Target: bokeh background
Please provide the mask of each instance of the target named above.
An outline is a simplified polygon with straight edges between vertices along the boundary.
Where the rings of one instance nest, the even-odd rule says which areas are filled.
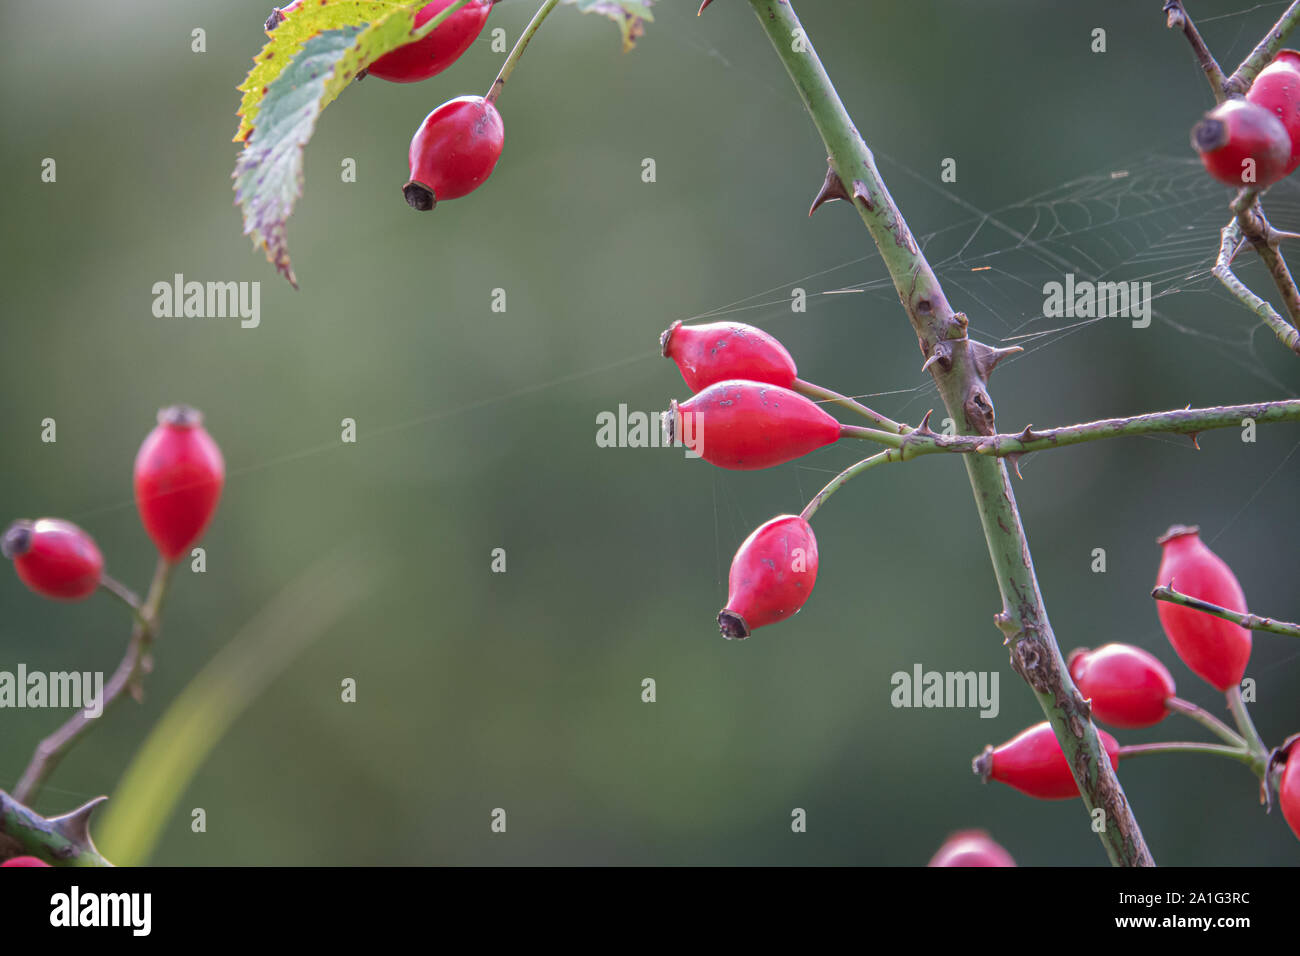
[[[597,448],[596,415],[620,406],[653,413],[686,390],[655,345],[671,320],[725,314],[770,328],[796,355],[802,375],[912,421],[937,404],[906,322],[857,217],[841,204],[804,216],[824,170],[824,150],[747,6],[725,0],[697,19],[694,0],[664,0],[638,49],[624,56],[608,21],[561,8],[543,28],[501,100],[507,147],[493,178],[474,195],[417,216],[400,199],[410,133],[438,102],[487,88],[499,63],[487,32],[451,71],[414,87],[365,81],[325,111],[307,156],[305,193],[288,232],[302,291],[290,290],[242,235],[230,188],[237,86],[262,40],[266,2],[19,2],[0,6],[0,173],[5,184],[0,513],[69,516],[95,534],[116,576],[143,589],[154,557],[131,504],[130,463],[160,404],[196,404],[228,458],[229,485],[206,543],[208,572],[177,575],[144,705],[124,704],[63,764],[36,805],[50,814],[114,788],[150,728],[203,664],[321,554],[348,547],[374,569],[377,585],[260,696],[216,747],[167,821],[153,862],[173,864],[922,864],[952,829],[986,827],[1023,864],[1103,865],[1105,857],[1078,803],[1039,803],[971,776],[969,758],[1042,717],[999,645],[997,592],[960,461],[932,458],[876,471],[837,495],[816,520],[822,563],[816,595],[797,618],[740,644],[721,641],[714,625],[733,548],[763,519],[797,509],[860,449],[835,447],[768,473],[726,473],[670,450]],[[1188,164],[1187,131],[1210,99],[1182,38],[1165,30],[1159,3],[802,2],[799,12],[914,230],[928,242],[952,300],[984,338],[1030,348],[993,380],[1003,431],[1177,406],[1295,397],[1300,365],[1206,278],[1229,195]],[[1239,575],[1255,610],[1294,621],[1300,431],[1273,425],[1245,445],[1233,431],[1204,435],[1200,454],[1176,438],[1109,442],[1027,458],[1017,490],[1057,637],[1065,649],[1120,639],[1151,649],[1171,667],[1184,697],[1221,707],[1167,647],[1149,597],[1166,525],[1196,522]],[[1166,864],[1296,864],[1300,846],[1278,815],[1265,816],[1247,770],[1214,758],[1169,756],[1125,763],[1120,774],[1157,860]],[[128,621],[108,597],[53,607],[0,573],[0,668],[112,670],[125,643]],[[1151,327],[1042,318],[1041,284],[1070,272],[1155,281],[1157,316]],[[928,669],[998,671],[1001,713],[891,708],[890,675],[919,663]],[[262,323],[152,317],[152,284],[177,274],[202,281],[261,281]],[[1249,674],[1258,681],[1257,725],[1271,744],[1300,729],[1300,646],[1259,634]],[[1284,4],[1192,3],[1220,59],[1235,65]],[[0,785],[11,786],[55,712],[0,712]],[[533,11],[527,0],[504,0],[488,21],[514,39]],[[1270,202],[1280,226],[1300,227],[1300,190],[1283,183]],[[1165,728],[1119,735],[1125,742],[1201,735],[1172,717]],[[358,421],[357,445],[338,442],[341,418]],[[207,809],[208,833],[190,833],[190,808]],[[508,834],[488,830],[495,807],[508,810]],[[42,158],[57,159],[58,183],[40,182]],[[794,807],[808,810],[808,833],[790,833]],[[807,313],[789,309],[793,287],[809,290]],[[58,420],[57,444],[39,441],[44,417]],[[506,548],[507,573],[490,572],[491,549]],[[957,182],[939,182],[943,158],[957,159]],[[345,677],[358,680],[358,702],[339,701]],[[1107,573],[1090,572],[1093,548],[1107,549]],[[357,160],[357,183],[339,181],[344,157]],[[657,703],[640,701],[642,678],[657,680]],[[207,53],[190,52],[193,28],[207,30]],[[656,159],[657,182],[641,182],[643,158]],[[496,287],[507,289],[507,312],[489,310]],[[1106,30],[1106,53],[1091,52],[1093,29]]]

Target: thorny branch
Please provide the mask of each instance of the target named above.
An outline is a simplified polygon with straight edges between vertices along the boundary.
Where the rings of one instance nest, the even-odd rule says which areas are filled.
[[[935,274],[893,200],[876,167],[874,157],[854,125],[789,0],[749,0],[754,12],[787,70],[821,137],[840,188],[833,192],[849,197],[876,245],[918,339],[928,369],[959,432],[965,435],[994,436],[994,406],[987,390],[988,376],[1001,354],[968,338],[966,317],[952,309]],[[1029,546],[1005,465],[994,456],[966,455],[964,459],[1002,599],[1002,608],[994,617],[1010,649],[1013,666],[1031,686],[1061,745],[1088,811],[1103,810],[1106,826],[1098,833],[1112,862],[1118,865],[1154,865],[1137,822],[1101,744],[1087,704],[1073,684],[1049,622],[1032,563]]]

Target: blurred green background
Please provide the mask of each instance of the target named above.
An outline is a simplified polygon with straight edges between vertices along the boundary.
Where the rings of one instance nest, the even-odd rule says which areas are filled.
[[[50,814],[113,788],[150,727],[198,669],[318,555],[348,545],[374,564],[382,584],[275,682],[221,742],[171,816],[153,862],[175,864],[923,864],[952,829],[986,827],[1023,864],[1101,865],[1106,859],[1078,803],[1040,803],[971,776],[969,758],[1042,717],[1000,648],[997,592],[960,461],[932,458],[871,472],[818,514],[821,568],[816,594],[798,618],[739,643],[722,642],[714,626],[733,549],[757,523],[801,504],[861,449],[836,447],[767,473],[723,472],[669,450],[596,448],[598,412],[661,409],[686,389],[655,346],[665,325],[715,311],[770,328],[797,357],[802,375],[913,422],[937,403],[909,329],[857,217],[843,204],[804,216],[824,172],[824,150],[747,5],[725,0],[697,19],[694,1],[664,0],[638,49],[624,56],[609,22],[561,8],[543,28],[501,100],[507,147],[494,176],[477,193],[418,216],[400,198],[410,133],[438,102],[487,88],[502,57],[489,49],[495,26],[514,40],[534,5],[504,0],[473,49],[451,71],[417,86],[362,82],[326,111],[307,155],[305,193],[288,233],[302,291],[290,290],[242,235],[230,188],[237,86],[261,42],[267,2],[113,2],[11,2],[0,7],[5,199],[0,500],[4,517],[65,515],[94,533],[117,577],[143,589],[154,557],[131,504],[130,463],[160,404],[200,406],[230,468],[203,575],[178,574],[144,705],[124,704],[60,768],[36,805]],[[1210,99],[1182,38],[1165,30],[1159,3],[803,2],[798,10],[901,207],[980,337],[1028,346],[992,383],[1003,431],[1192,404],[1258,401],[1298,394],[1300,365],[1206,278],[1230,196],[1188,163],[1187,131]],[[1244,445],[1235,431],[1203,435],[1200,454],[1175,438],[1109,442],[1028,458],[1016,488],[1061,646],[1129,640],[1160,655],[1189,699],[1222,708],[1167,647],[1149,597],[1166,525],[1194,522],[1239,575],[1255,610],[1294,621],[1300,430],[1274,425]],[[1157,860],[1166,864],[1296,864],[1300,847],[1278,815],[1264,816],[1248,771],[1215,758],[1166,756],[1125,763],[1120,775]],[[129,623],[108,597],[53,607],[0,573],[0,669],[113,669]],[[1067,269],[1154,284],[1158,316],[1149,329],[1041,317],[1041,286]],[[999,672],[1002,711],[893,709],[890,674],[924,668]],[[153,282],[186,279],[262,282],[261,323],[152,317]],[[1300,646],[1259,634],[1249,674],[1258,681],[1257,725],[1271,745],[1300,728]],[[1285,5],[1193,2],[1207,39],[1227,65],[1241,59]],[[11,786],[55,712],[0,712],[0,785]],[[1284,182],[1269,200],[1279,227],[1300,227],[1300,189]],[[1202,736],[1172,717],[1165,728],[1119,734],[1124,742]],[[359,443],[338,443],[341,418],[357,419]],[[190,807],[207,809],[208,833],[190,833]],[[788,308],[794,286],[810,292],[806,314]],[[807,834],[790,833],[793,807],[808,810]],[[343,678],[358,680],[358,703],[339,702]],[[57,159],[58,183],[39,181],[42,158]],[[44,417],[58,420],[57,444],[39,441]],[[508,810],[508,834],[489,831],[495,807]],[[943,158],[957,159],[957,182],[939,182]],[[641,703],[642,678],[657,680],[658,702]],[[339,181],[343,158],[357,160],[357,183]],[[491,289],[506,289],[508,311],[490,311]],[[1097,547],[1107,549],[1108,573],[1088,570]],[[207,53],[190,52],[193,28],[206,29]],[[496,547],[507,549],[507,573],[489,570]],[[643,158],[656,159],[657,182],[641,182]],[[1106,30],[1106,53],[1090,52],[1094,28]]]

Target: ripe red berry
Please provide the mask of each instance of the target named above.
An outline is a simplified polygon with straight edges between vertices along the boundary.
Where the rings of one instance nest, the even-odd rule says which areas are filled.
[[[1032,797],[1040,799],[1069,799],[1079,795],[1069,764],[1049,723],[1045,721],[1033,726],[996,748],[988,747],[973,763],[974,770],[986,780],[991,779],[1004,783]],[[1097,731],[1113,767],[1117,769],[1119,745],[1113,736],[1102,730]]]
[[[1246,97],[1248,101],[1269,110],[1282,122],[1290,142],[1290,155],[1282,175],[1290,174],[1300,163],[1300,52],[1292,50],[1282,50],[1258,75]]]
[[[0,863],[0,867],[49,867],[49,864],[33,856],[20,856],[13,857]]]
[[[1192,129],[1192,144],[1199,153],[1206,170],[1217,180],[1233,186],[1267,186],[1283,177],[1291,152],[1291,143],[1283,123],[1267,109],[1242,99],[1232,99],[1221,104],[1209,113]]]
[[[102,555],[91,536],[72,523],[58,519],[45,518],[34,521],[20,520],[11,524],[0,539],[0,550],[6,558],[13,560],[18,577],[35,593],[51,598],[72,601],[84,599],[94,593],[100,584],[104,563]]]
[[[503,147],[503,122],[495,106],[480,96],[462,96],[441,105],[427,116],[411,141],[409,152],[410,179],[402,189],[409,205],[420,211],[430,211],[437,202],[461,197],[473,191],[489,177],[498,161]]]
[[[742,543],[731,563],[727,604],[717,616],[722,635],[729,639],[745,639],[755,629],[786,619],[798,612],[810,595],[815,584],[818,567],[817,543],[811,527],[801,516],[782,515],[765,522]]]
[[[1284,817],[1296,836],[1300,839],[1300,745],[1293,743],[1290,748],[1289,756],[1283,770],[1278,788],[1279,800]]]
[[[1250,657],[1252,640],[1250,631],[1234,623],[1184,606],[1158,600],[1157,613],[1166,635],[1179,656],[1191,671],[1223,692],[1240,684]],[[1157,586],[1169,586],[1184,594],[1239,612],[1247,612],[1246,599],[1232,570],[1200,540],[1196,527],[1173,526],[1159,539],[1163,554],[1156,581]]]
[[[1074,651],[1069,658],[1070,674],[1084,697],[1090,699],[1093,715],[1102,722],[1123,728],[1139,728],[1155,725],[1170,712],[1165,702],[1176,693],[1174,680],[1162,663],[1147,651],[1130,645],[1113,643],[1092,650],[1082,649]]]
[[[791,388],[797,377],[797,370],[793,359],[781,343],[763,330],[741,323],[725,322],[686,326],[678,320],[660,336],[661,353],[676,363],[689,389],[694,393],[720,381],[731,379],[740,379]]]
[[[1015,867],[1016,865],[1009,853],[982,830],[971,830],[956,832],[946,840],[927,865],[930,867]]]
[[[429,34],[417,41],[406,44],[378,58],[367,69],[369,75],[390,81],[404,83],[421,81],[442,72],[459,58],[479,36],[493,5],[492,0],[473,0],[451,14]],[[415,18],[414,25],[419,27],[452,4],[456,0],[434,0],[420,9]]]
[[[136,502],[144,527],[165,559],[175,562],[203,535],[214,513],[224,484],[224,462],[219,448],[203,427],[201,413],[186,406],[176,406],[159,411],[157,425],[145,439],[137,455],[134,468],[134,486]]]
[[[737,470],[756,470],[791,461],[837,440],[841,433],[841,424],[814,402],[785,388],[742,380],[730,380],[714,384],[682,403],[673,402],[662,419],[669,442],[679,437],[685,446],[716,466]]]

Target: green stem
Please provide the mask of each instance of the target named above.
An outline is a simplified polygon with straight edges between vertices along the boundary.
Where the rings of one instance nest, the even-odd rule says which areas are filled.
[[[173,564],[160,557],[145,602],[135,617],[135,622],[125,655],[104,688],[99,716],[88,716],[86,709],[79,710],[57,730],[39,743],[28,765],[13,792],[13,798],[24,805],[31,803],[48,777],[67,753],[99,720],[126,690],[138,696],[140,680],[148,664],[150,648],[157,635],[159,618]]]
[[[560,0],[545,0],[526,27],[508,56],[494,82],[485,96],[487,102],[494,103],[517,65],[525,49],[541,24],[557,5]]]
[[[903,434],[910,430],[907,426],[894,421],[851,398],[801,379],[796,379],[791,386],[792,390],[815,401],[832,403],[851,411],[873,422],[878,427],[894,434]]]
[[[963,453],[993,457],[1017,455],[1105,439],[1165,433],[1196,435],[1203,431],[1241,427],[1245,418],[1260,424],[1300,421],[1300,400],[1280,400],[1269,402],[1193,409],[1185,408],[1040,430],[1029,427],[1017,434],[947,436],[920,429],[902,435],[860,426],[841,426],[842,436],[871,441],[902,450],[904,459],[940,452]]]
[[[968,339],[966,318],[952,309],[935,274],[885,186],[870,151],[849,116],[789,0],[749,0],[753,10],[791,78],[822,139],[833,171],[874,241],[918,338],[918,345],[952,419],[963,434],[993,435],[993,405],[985,387],[996,356],[994,351]],[[1004,464],[995,458],[967,454],[964,459],[1002,598],[1002,609],[994,618],[1011,648],[1013,665],[1030,685],[1055,732],[1080,789],[1085,810],[1104,809],[1105,825],[1098,834],[1112,862],[1118,865],[1153,865],[1152,858],[1087,711],[1086,703],[1073,685],[1048,619],[1031,560],[1029,546]],[[943,576],[934,572],[917,587],[939,591],[947,585]]]
[[[1193,753],[1223,756],[1254,767],[1257,762],[1252,754],[1247,749],[1215,744],[1188,742],[1162,742],[1121,746],[1118,753],[1120,759],[1152,754],[1179,753]]]
[[[816,512],[832,494],[853,478],[881,464],[901,460],[898,452],[892,449],[888,449],[861,461],[847,468],[834,478],[813,497],[799,515],[808,522]]]
[[[1256,47],[1242,62],[1234,72],[1224,83],[1224,88],[1228,93],[1245,94],[1260,72],[1284,45],[1289,34],[1300,21],[1300,0],[1294,0]]]
[[[1248,629],[1268,632],[1291,637],[1300,637],[1300,625],[1276,620],[1251,613],[1234,611],[1177,591],[1171,586],[1157,586],[1150,595],[1157,600],[1184,606],[1230,621]]]
[[[0,789],[0,859],[18,855],[33,855],[56,866],[112,866],[95,848],[89,833],[89,820],[94,810],[107,799],[99,796],[68,814],[52,818],[44,818]]]
[[[137,622],[141,620],[142,610],[140,600],[136,594],[128,588],[105,573],[101,575],[100,587],[117,598],[125,604]]]
[[[1248,748],[1246,740],[1235,732],[1217,717],[1195,704],[1177,697],[1171,697],[1166,700],[1166,706],[1170,709],[1180,713],[1196,721],[1224,740],[1234,748]]]
[[[1242,697],[1240,687],[1232,686],[1226,693],[1228,707],[1241,734],[1245,739],[1247,746],[1261,764],[1266,764],[1268,760],[1269,750],[1260,736],[1255,726]]]

